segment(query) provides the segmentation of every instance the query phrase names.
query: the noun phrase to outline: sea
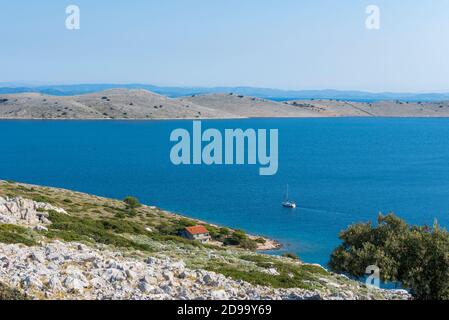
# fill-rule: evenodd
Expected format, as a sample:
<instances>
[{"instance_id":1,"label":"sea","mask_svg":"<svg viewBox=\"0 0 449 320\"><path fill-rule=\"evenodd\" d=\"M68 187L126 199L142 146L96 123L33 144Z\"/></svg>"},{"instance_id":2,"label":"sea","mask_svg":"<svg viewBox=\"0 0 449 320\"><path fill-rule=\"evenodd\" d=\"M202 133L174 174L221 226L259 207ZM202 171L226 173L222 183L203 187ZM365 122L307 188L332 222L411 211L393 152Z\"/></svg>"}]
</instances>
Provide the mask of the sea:
<instances>
[{"instance_id":1,"label":"sea","mask_svg":"<svg viewBox=\"0 0 449 320\"><path fill-rule=\"evenodd\" d=\"M170 139L171 131L180 128L192 131L192 120L145 121L72 121L0 120L0 179L71 189L102 196L121 199L129 195L137 197L143 203L213 223L273 238L281 242L284 247L269 254L296 253L306 262L326 265L333 250L340 244L339 233L351 224L371 221L375 223L379 213L394 212L411 224L432 225L436 219L444 227L449 226L449 119L398 118L325 118L321 119L276 119L202 120L203 129L277 129L279 133L279 170L275 176L259 176L259 165L174 165L170 159L170 151L174 144ZM282 208L286 186L289 185L289 197L299 205L296 209Z\"/></svg>"}]
</instances>

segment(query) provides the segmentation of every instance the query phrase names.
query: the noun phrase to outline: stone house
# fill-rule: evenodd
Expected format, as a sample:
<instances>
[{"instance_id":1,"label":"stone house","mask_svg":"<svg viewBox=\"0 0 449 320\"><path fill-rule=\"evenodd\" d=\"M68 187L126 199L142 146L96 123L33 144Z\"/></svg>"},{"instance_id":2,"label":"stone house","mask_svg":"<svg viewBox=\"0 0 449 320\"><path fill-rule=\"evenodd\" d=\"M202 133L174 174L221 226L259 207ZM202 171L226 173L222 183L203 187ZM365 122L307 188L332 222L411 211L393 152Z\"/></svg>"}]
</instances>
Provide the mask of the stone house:
<instances>
[{"instance_id":1,"label":"stone house","mask_svg":"<svg viewBox=\"0 0 449 320\"><path fill-rule=\"evenodd\" d=\"M199 225L197 226L187 227L183 230L181 231L180 235L185 238L191 240L197 240L203 243L210 242L211 238L209 231L203 226Z\"/></svg>"}]
</instances>

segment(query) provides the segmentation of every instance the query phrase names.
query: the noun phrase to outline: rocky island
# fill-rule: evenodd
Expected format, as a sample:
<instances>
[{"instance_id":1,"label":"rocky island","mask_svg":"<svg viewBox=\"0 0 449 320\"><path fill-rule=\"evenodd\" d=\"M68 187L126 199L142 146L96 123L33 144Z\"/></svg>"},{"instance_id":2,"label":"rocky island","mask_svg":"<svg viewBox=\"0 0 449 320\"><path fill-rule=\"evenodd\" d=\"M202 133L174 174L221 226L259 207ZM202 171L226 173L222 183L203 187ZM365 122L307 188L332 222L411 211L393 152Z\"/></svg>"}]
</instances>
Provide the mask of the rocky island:
<instances>
[{"instance_id":1,"label":"rocky island","mask_svg":"<svg viewBox=\"0 0 449 320\"><path fill-rule=\"evenodd\" d=\"M305 264L294 257L271 256L258 253L255 249L267 247L266 239L248 235L244 232L202 223L214 240L209 243L188 240L179 236L179 229L202 222L130 201L113 200L71 191L12 182L0 181L0 299L131 299L135 300L200 299L220 300L241 299L411 299L407 292L399 290L390 291L375 289L369 290L364 284L351 280L345 276L332 273L318 265Z\"/></svg>"},{"instance_id":2,"label":"rocky island","mask_svg":"<svg viewBox=\"0 0 449 320\"><path fill-rule=\"evenodd\" d=\"M0 94L0 119L127 119L131 120L166 119L228 119L251 118L312 118L335 117L449 117L449 101L435 101L419 102L392 100L369 102L359 102L331 99L294 100L281 102L272 100L232 93L212 93L175 98L171 98L142 89L111 89L105 91L93 93L69 96L56 96L33 92L14 94Z\"/></svg>"}]
</instances>

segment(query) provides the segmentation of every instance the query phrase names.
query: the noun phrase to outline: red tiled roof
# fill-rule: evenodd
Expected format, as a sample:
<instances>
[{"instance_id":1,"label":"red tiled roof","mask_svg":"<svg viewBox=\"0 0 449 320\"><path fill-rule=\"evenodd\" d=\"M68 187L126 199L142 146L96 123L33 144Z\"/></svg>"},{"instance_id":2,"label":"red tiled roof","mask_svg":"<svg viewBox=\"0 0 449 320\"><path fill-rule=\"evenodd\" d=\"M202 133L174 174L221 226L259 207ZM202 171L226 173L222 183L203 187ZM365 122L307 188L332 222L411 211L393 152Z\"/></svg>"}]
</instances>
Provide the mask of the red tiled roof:
<instances>
[{"instance_id":1,"label":"red tiled roof","mask_svg":"<svg viewBox=\"0 0 449 320\"><path fill-rule=\"evenodd\" d=\"M191 227L187 227L186 230L188 232L193 235L204 234L210 232L203 226L195 226Z\"/></svg>"}]
</instances>

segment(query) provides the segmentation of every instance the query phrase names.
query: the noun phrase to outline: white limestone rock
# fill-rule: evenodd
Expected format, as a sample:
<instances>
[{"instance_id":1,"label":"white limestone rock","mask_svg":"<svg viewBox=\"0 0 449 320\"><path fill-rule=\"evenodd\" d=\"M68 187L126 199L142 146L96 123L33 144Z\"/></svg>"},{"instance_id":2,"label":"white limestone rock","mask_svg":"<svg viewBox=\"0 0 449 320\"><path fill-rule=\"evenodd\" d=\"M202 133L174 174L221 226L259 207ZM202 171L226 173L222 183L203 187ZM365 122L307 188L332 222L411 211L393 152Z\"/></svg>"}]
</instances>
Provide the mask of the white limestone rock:
<instances>
[{"instance_id":1,"label":"white limestone rock","mask_svg":"<svg viewBox=\"0 0 449 320\"><path fill-rule=\"evenodd\" d=\"M51 223L48 219L48 211L53 211L64 214L68 214L64 209L55 207L47 203L36 202L31 200L20 197L9 198L11 197L0 197L0 223L11 224L15 224L32 227L49 225Z\"/></svg>"},{"instance_id":2,"label":"white limestone rock","mask_svg":"<svg viewBox=\"0 0 449 320\"><path fill-rule=\"evenodd\" d=\"M104 249L100 250L75 243L66 243L55 241L38 247L28 247L18 244L0 244L0 281L11 287L21 288L33 297L44 298L99 300L98 299L144 300L165 299L215 299L219 300L268 299L276 300L285 299L369 299L365 292L352 285L339 284L340 288L333 286L335 280L321 279L322 284L329 287L323 290L279 289L252 285L244 281L231 279L216 273L203 270L189 270L183 262L171 260L170 258L149 258L144 261L137 258L125 257L121 254ZM410 294L400 290L392 292L382 291L385 296L397 299L410 299Z\"/></svg>"}]
</instances>

